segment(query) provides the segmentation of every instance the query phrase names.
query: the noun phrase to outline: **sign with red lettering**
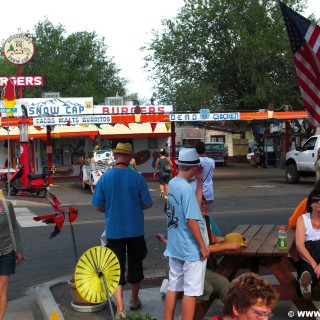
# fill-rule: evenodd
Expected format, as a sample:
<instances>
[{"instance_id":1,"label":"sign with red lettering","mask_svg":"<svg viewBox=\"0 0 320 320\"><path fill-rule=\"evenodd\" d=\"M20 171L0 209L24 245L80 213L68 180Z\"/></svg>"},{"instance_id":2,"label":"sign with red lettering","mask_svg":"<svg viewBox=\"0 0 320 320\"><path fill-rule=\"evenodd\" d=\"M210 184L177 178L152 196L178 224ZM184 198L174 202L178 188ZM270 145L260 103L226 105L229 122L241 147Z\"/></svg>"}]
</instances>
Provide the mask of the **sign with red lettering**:
<instances>
[{"instance_id":1,"label":"sign with red lettering","mask_svg":"<svg viewBox=\"0 0 320 320\"><path fill-rule=\"evenodd\" d=\"M95 105L94 108L94 113L97 114L134 114L134 113L136 106L132 105L128 106L115 106L99 105ZM140 109L141 113L152 114L159 113L163 114L164 113L169 113L173 111L173 107L170 105L151 105L147 106L140 106Z\"/></svg>"},{"instance_id":2,"label":"sign with red lettering","mask_svg":"<svg viewBox=\"0 0 320 320\"><path fill-rule=\"evenodd\" d=\"M11 79L15 86L43 86L43 76L9 76L11 77L5 76L0 76L0 85L4 87L8 81L10 79Z\"/></svg>"}]
</instances>

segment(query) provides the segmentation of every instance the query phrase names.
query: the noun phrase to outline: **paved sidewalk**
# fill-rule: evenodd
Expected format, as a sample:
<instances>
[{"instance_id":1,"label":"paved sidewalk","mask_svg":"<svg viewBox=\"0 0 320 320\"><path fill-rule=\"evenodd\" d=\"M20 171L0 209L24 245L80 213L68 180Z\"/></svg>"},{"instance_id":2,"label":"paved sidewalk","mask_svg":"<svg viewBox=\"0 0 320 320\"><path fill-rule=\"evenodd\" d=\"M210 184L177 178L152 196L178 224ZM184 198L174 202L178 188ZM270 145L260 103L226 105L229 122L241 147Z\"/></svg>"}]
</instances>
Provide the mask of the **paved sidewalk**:
<instances>
[{"instance_id":1,"label":"paved sidewalk","mask_svg":"<svg viewBox=\"0 0 320 320\"><path fill-rule=\"evenodd\" d=\"M103 320L113 320L107 303L103 310L93 313L83 313L75 311L71 308L71 295L66 283L68 279L72 276L70 275L45 283L31 289L24 298L18 300L10 301L8 304L5 320ZM140 291L140 296L142 303L142 309L134 313L150 314L158 320L163 320L164 301L160 298L159 285L156 283L161 283L161 279L145 279L146 283ZM281 301L277 307L273 311L274 315L273 320L298 319L295 308L290 301ZM214 315L222 315L222 304L220 300L216 300L210 309L204 320L212 320ZM124 292L125 305L128 306L130 298L130 291L126 285ZM181 300L179 300L177 305L175 320L177 320L180 313ZM267 275L265 276L269 281L274 282L274 278ZM293 312L290 316L288 318L288 312Z\"/></svg>"}]
</instances>

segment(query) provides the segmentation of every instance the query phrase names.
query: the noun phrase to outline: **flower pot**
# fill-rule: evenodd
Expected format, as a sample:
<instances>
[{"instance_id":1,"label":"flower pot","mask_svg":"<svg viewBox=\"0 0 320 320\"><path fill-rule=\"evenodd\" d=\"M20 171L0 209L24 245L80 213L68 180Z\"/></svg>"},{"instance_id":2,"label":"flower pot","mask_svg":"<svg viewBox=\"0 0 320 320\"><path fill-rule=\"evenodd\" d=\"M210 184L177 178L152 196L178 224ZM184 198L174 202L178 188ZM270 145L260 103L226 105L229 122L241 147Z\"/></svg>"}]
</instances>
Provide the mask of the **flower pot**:
<instances>
[{"instance_id":1,"label":"flower pot","mask_svg":"<svg viewBox=\"0 0 320 320\"><path fill-rule=\"evenodd\" d=\"M90 303L86 301L86 300L81 297L77 290L75 283L71 280L69 280L68 283L68 285L71 291L72 301L75 303L80 304L89 305Z\"/></svg>"},{"instance_id":2,"label":"flower pot","mask_svg":"<svg viewBox=\"0 0 320 320\"><path fill-rule=\"evenodd\" d=\"M103 302L98 304L93 304L88 302L80 296L80 295L77 290L75 283L71 280L70 279L67 283L71 291L72 300L71 305L71 306L75 311L82 312L96 312L101 310L105 307L106 303L107 302Z\"/></svg>"}]
</instances>

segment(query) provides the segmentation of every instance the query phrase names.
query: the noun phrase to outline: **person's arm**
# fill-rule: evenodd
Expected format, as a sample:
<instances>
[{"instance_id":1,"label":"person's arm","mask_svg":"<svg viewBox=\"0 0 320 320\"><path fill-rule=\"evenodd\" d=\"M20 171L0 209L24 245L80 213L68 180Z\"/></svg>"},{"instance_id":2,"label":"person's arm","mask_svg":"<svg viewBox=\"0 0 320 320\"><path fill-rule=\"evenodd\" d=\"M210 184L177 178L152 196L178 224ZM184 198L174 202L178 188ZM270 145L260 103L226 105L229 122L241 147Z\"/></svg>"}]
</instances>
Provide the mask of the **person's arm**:
<instances>
[{"instance_id":1,"label":"person's arm","mask_svg":"<svg viewBox=\"0 0 320 320\"><path fill-rule=\"evenodd\" d=\"M103 206L95 206L96 210L101 212L105 212L105 207Z\"/></svg>"},{"instance_id":2,"label":"person's arm","mask_svg":"<svg viewBox=\"0 0 320 320\"><path fill-rule=\"evenodd\" d=\"M210 253L214 253L229 250L239 250L241 247L239 243L235 242L231 243L218 243L213 245L209 245L208 248Z\"/></svg>"},{"instance_id":3,"label":"person's arm","mask_svg":"<svg viewBox=\"0 0 320 320\"><path fill-rule=\"evenodd\" d=\"M173 167L173 164L170 158L171 157L167 157L167 160L172 167Z\"/></svg>"},{"instance_id":4,"label":"person's arm","mask_svg":"<svg viewBox=\"0 0 320 320\"><path fill-rule=\"evenodd\" d=\"M195 178L196 176L196 196L199 206L200 207L201 207L203 192L203 171L204 171L202 166L198 167L197 168L196 173Z\"/></svg>"},{"instance_id":5,"label":"person's arm","mask_svg":"<svg viewBox=\"0 0 320 320\"><path fill-rule=\"evenodd\" d=\"M302 216L301 215L298 219L296 227L296 235L295 239L296 243L296 248L298 252L301 259L302 259L312 266L319 278L320 271L320 267L310 254L308 250L306 249L305 244L305 226L304 221Z\"/></svg>"},{"instance_id":6,"label":"person's arm","mask_svg":"<svg viewBox=\"0 0 320 320\"><path fill-rule=\"evenodd\" d=\"M16 260L17 264L19 264L23 261L24 257L23 252L22 243L19 230L18 225L16 218L15 212L13 206L11 202L7 202L8 208L13 230L14 236L16 242L16 246L17 246L15 254L16 256Z\"/></svg>"},{"instance_id":7,"label":"person's arm","mask_svg":"<svg viewBox=\"0 0 320 320\"><path fill-rule=\"evenodd\" d=\"M156 160L156 162L154 170L154 177L155 177L158 170L159 158Z\"/></svg>"},{"instance_id":8,"label":"person's arm","mask_svg":"<svg viewBox=\"0 0 320 320\"><path fill-rule=\"evenodd\" d=\"M212 242L215 244L220 243L224 241L224 237L220 237L215 235L211 228L210 229Z\"/></svg>"},{"instance_id":9,"label":"person's arm","mask_svg":"<svg viewBox=\"0 0 320 320\"><path fill-rule=\"evenodd\" d=\"M188 218L187 223L193 236L199 245L200 249L201 256L201 260L206 260L209 256L209 252L202 236L199 225L197 220L189 219Z\"/></svg>"},{"instance_id":10,"label":"person's arm","mask_svg":"<svg viewBox=\"0 0 320 320\"><path fill-rule=\"evenodd\" d=\"M210 226L211 237L213 244L209 245L209 247L208 248L210 253L221 252L221 251L230 250L238 250L241 248L240 244L236 242L230 243L223 243L224 239L224 237L220 237L216 236Z\"/></svg>"}]
</instances>

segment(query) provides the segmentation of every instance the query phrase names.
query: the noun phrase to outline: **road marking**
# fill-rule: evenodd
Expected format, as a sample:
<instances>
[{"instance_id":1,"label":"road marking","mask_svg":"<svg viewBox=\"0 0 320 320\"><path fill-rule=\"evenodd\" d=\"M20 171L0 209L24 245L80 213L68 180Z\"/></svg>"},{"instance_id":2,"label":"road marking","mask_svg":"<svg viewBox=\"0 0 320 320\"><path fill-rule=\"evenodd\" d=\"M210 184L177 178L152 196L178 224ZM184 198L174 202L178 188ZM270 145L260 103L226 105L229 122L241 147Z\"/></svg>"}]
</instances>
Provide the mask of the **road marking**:
<instances>
[{"instance_id":1,"label":"road marking","mask_svg":"<svg viewBox=\"0 0 320 320\"><path fill-rule=\"evenodd\" d=\"M16 217L18 222L21 227L38 227L47 226L47 224L45 224L40 221L37 221L39 222L33 220L33 217L36 217L37 215L30 211L28 208L24 207L19 207L21 208L15 208Z\"/></svg>"},{"instance_id":2,"label":"road marking","mask_svg":"<svg viewBox=\"0 0 320 320\"><path fill-rule=\"evenodd\" d=\"M276 186L268 185L254 185L256 186L251 186L249 187L256 188L273 188Z\"/></svg>"}]
</instances>

